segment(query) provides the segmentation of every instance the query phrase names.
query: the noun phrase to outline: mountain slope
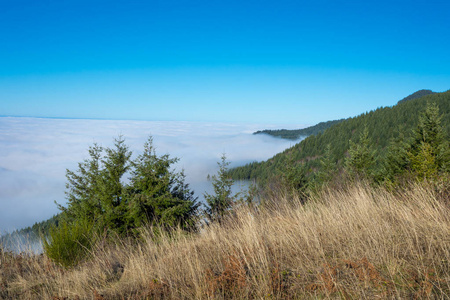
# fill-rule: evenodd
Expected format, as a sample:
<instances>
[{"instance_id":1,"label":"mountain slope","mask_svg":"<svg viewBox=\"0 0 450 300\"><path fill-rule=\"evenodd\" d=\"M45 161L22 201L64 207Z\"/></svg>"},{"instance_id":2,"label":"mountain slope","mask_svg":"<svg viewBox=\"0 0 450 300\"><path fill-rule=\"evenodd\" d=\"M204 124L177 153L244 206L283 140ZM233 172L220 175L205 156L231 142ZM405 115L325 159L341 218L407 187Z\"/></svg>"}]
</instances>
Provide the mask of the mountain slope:
<instances>
[{"instance_id":1,"label":"mountain slope","mask_svg":"<svg viewBox=\"0 0 450 300\"><path fill-rule=\"evenodd\" d=\"M428 102L436 103L439 107L442 118L442 125L448 134L450 131L450 91L430 94L422 97L399 102L398 104L392 107L385 107L377 109L343 121L314 136L310 136L304 140L281 153L264 162L255 162L230 170L230 175L235 179L243 180L250 179L266 179L271 176L276 174L290 161L303 161L309 170L317 170L320 166L318 158L320 158L324 153L326 146L330 144L333 156L338 165L342 165L343 162L350 145L349 140L357 141L363 129L367 127L370 139L379 156L383 156L389 143L390 139L398 136L400 131L408 135L418 122L418 116L425 108Z\"/></svg>"},{"instance_id":2,"label":"mountain slope","mask_svg":"<svg viewBox=\"0 0 450 300\"><path fill-rule=\"evenodd\" d=\"M295 140L301 137L315 135L338 123L339 123L347 119L341 119L337 120L321 122L313 126L307 127L308 128L290 130L286 129L272 130L267 129L254 132L253 134L267 134L276 137L287 139ZM425 89L417 91L410 95L398 101L400 103L415 99L420 98L427 95L434 94L435 92Z\"/></svg>"},{"instance_id":3,"label":"mountain slope","mask_svg":"<svg viewBox=\"0 0 450 300\"><path fill-rule=\"evenodd\" d=\"M252 134L267 134L276 137L287 139L295 140L303 136L315 135L323 131L332 126L345 120L346 119L341 119L335 120L325 122L321 122L313 126L301 129L289 130L285 129L273 130L268 130L268 129L260 131L255 132Z\"/></svg>"}]
</instances>

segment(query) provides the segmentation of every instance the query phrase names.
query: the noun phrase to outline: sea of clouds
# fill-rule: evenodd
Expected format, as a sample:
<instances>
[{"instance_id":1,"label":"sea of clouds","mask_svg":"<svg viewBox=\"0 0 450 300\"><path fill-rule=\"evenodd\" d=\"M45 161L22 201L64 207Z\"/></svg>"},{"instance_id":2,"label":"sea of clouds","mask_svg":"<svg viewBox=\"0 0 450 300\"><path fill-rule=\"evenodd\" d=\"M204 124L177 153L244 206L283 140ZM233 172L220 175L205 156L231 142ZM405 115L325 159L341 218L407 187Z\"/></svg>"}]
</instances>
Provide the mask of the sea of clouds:
<instances>
[{"instance_id":1,"label":"sea of clouds","mask_svg":"<svg viewBox=\"0 0 450 300\"><path fill-rule=\"evenodd\" d=\"M167 154L180 159L176 166L178 170L184 169L187 176L187 181L200 199L205 191L211 192L211 183L206 180L207 174L214 174L218 171L217 163L224 152L233 167L250 162L264 160L294 144L295 142L271 137L266 135L251 135L255 130L286 127L263 124L245 124L161 121L88 120L80 119L61 119L0 117L0 232L23 228L50 217L59 212L54 202L65 204L65 169L76 170L77 164L88 157L88 149L94 142L106 147L112 146L114 138L123 135L134 157L142 152L144 143L151 134L158 155ZM290 128L300 128L305 126L291 124Z\"/></svg>"}]
</instances>

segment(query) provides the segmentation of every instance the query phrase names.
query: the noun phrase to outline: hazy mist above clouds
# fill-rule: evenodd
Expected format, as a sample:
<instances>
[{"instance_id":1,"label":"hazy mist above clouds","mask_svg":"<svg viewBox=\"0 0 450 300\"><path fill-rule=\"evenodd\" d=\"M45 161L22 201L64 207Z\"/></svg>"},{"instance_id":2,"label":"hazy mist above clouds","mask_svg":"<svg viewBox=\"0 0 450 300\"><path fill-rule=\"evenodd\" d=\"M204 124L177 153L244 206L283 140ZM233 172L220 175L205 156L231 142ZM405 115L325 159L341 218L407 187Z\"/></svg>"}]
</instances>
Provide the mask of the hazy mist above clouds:
<instances>
[{"instance_id":1,"label":"hazy mist above clouds","mask_svg":"<svg viewBox=\"0 0 450 300\"><path fill-rule=\"evenodd\" d=\"M65 204L65 169L77 170L77 163L88 157L88 147L95 142L107 147L112 146L114 138L121 134L135 157L142 152L143 144L151 134L158 155L169 153L171 157L181 158L176 169L184 169L187 176L187 181L198 197L210 188L210 183L206 181L206 176L217 172L217 163L224 152L233 167L247 162L264 160L294 144L294 142L270 137L265 135L251 135L254 131L267 128L282 128L278 125L217 123L189 122L125 121L66 119L22 118L0 117L0 232L26 227L50 217L58 212L54 201ZM303 127L290 125L290 129Z\"/></svg>"}]
</instances>

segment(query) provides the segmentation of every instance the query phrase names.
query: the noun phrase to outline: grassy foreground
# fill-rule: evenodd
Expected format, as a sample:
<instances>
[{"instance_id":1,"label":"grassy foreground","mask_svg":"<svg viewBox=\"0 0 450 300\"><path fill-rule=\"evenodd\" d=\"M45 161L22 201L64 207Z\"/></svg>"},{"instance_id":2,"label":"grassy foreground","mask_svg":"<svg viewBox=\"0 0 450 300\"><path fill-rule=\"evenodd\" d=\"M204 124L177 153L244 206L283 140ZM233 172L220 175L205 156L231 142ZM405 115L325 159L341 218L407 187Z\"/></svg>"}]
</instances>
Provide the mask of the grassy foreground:
<instances>
[{"instance_id":1,"label":"grassy foreground","mask_svg":"<svg viewBox=\"0 0 450 300\"><path fill-rule=\"evenodd\" d=\"M171 237L164 236L155 240L148 230L139 244L118 240L114 245L98 244L90 259L73 269L66 270L56 267L46 256L20 256L0 252L0 298L5 299L193 299L301 299L307 298L356 299L418 299L450 299L450 202L447 195L436 195L429 189L419 185L398 194L359 185L338 191L326 191L301 205L299 201L279 197L269 200L270 204L263 208L239 207L235 215L225 222L202 229L199 234L187 235L179 232Z\"/></svg>"}]
</instances>

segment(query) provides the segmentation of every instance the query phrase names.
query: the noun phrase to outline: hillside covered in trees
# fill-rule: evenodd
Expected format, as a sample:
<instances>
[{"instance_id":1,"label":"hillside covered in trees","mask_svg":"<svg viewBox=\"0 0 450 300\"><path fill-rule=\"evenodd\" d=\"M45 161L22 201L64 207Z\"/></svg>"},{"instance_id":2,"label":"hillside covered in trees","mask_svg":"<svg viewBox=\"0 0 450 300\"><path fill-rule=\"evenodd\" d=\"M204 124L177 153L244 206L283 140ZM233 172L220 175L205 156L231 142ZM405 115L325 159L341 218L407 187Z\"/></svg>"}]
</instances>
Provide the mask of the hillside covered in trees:
<instances>
[{"instance_id":1,"label":"hillside covered in trees","mask_svg":"<svg viewBox=\"0 0 450 300\"><path fill-rule=\"evenodd\" d=\"M257 179L263 181L271 177L280 176L286 173L286 166L293 163L301 165L304 172L312 177L318 174L324 169L322 160L326 155L335 168L344 167L345 161L353 142L359 141L366 131L366 138L373 153L373 172L378 176L383 176L382 172L385 167L383 161L388 152L389 145L396 141L403 142L411 138L412 131L416 128L421 113L425 111L427 105L431 103L437 106L440 116L440 126L447 135L450 131L450 91L439 93L434 93L426 91L420 91L407 97L392 107L384 107L344 120L317 134L310 136L299 143L266 161L250 163L244 166L232 169L229 174L236 180L250 180ZM423 93L428 95L420 97Z\"/></svg>"},{"instance_id":2,"label":"hillside covered in trees","mask_svg":"<svg viewBox=\"0 0 450 300\"><path fill-rule=\"evenodd\" d=\"M299 139L301 137L305 137L318 134L329 128L334 125L347 119L338 119L340 120L335 120L323 122L317 124L306 128L289 130L287 129L281 129L271 130L267 129L254 132L253 134L267 134L276 137L293 140ZM422 89L398 101L400 103L419 98L428 95L436 93L430 90Z\"/></svg>"},{"instance_id":3,"label":"hillside covered in trees","mask_svg":"<svg viewBox=\"0 0 450 300\"><path fill-rule=\"evenodd\" d=\"M307 127L308 128L290 130L286 129L272 130L267 130L269 129L254 132L253 134L267 134L276 137L287 139L295 140L301 138L299 137L304 137L317 134L338 123L343 121L345 119L339 119L341 120L336 120L324 122L321 122L313 126Z\"/></svg>"}]
</instances>

